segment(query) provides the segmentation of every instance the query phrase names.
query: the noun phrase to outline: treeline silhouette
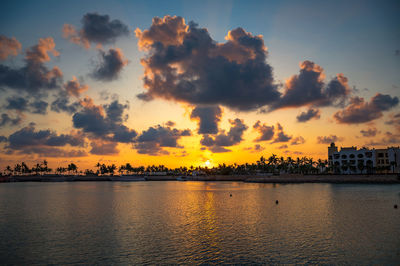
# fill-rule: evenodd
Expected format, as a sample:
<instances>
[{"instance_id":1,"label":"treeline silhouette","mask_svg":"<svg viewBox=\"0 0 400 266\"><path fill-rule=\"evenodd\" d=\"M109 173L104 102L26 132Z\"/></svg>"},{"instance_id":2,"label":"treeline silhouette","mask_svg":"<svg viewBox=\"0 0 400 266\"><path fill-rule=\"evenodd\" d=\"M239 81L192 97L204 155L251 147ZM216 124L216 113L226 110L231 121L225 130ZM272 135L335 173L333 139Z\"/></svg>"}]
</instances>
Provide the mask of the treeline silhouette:
<instances>
[{"instance_id":1,"label":"treeline silhouette","mask_svg":"<svg viewBox=\"0 0 400 266\"><path fill-rule=\"evenodd\" d=\"M235 175L272 173L272 174L285 172L286 173L311 174L323 173L330 170L327 160L315 160L310 157L304 157L293 159L290 157L277 157L274 153L270 157L266 158L262 156L259 160L254 163L236 164L228 164L223 163L211 168L198 166L196 167L192 166L188 167L183 166L176 168L169 168L163 165L154 165L133 167L129 162L118 167L114 164L109 165L99 162L95 165L96 170L88 169L80 170L76 164L71 163L64 167L58 167L54 170L48 167L48 162L45 160L29 168L25 162L17 163L14 167L8 166L3 171L3 175L36 175L53 174L66 175L114 175L118 173L120 175L136 175L157 174L180 175L190 175L194 174L201 175Z\"/></svg>"}]
</instances>

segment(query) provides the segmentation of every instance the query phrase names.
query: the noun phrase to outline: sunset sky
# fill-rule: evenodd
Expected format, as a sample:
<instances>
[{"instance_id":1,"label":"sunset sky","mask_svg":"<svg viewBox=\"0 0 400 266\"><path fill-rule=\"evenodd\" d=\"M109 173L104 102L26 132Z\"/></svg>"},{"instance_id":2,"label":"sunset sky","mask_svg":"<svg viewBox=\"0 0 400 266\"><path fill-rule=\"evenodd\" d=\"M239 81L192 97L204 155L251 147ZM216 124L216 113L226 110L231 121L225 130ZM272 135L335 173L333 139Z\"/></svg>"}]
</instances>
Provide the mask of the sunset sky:
<instances>
[{"instance_id":1,"label":"sunset sky","mask_svg":"<svg viewBox=\"0 0 400 266\"><path fill-rule=\"evenodd\" d=\"M226 163L254 162L261 156L271 155L327 159L327 146L334 141L338 146L377 147L400 146L400 1L63 1L0 1L0 168L22 161L32 164L44 159L53 167L74 162L81 168L93 168L97 162L121 164L129 162L133 165L163 164L169 167Z\"/></svg>"}]
</instances>

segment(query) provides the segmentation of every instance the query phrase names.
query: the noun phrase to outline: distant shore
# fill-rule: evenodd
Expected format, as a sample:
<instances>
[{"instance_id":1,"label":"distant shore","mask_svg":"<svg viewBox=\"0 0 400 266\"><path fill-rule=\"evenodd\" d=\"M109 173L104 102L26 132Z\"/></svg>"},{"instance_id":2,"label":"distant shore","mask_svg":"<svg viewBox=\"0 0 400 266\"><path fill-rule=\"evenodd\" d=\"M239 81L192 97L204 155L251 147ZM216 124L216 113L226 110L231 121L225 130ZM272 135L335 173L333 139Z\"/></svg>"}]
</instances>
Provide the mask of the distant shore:
<instances>
[{"instance_id":1,"label":"distant shore","mask_svg":"<svg viewBox=\"0 0 400 266\"><path fill-rule=\"evenodd\" d=\"M329 183L344 184L348 183L367 184L400 184L400 178L398 174L370 174L348 175L312 175L290 174L282 174L280 175L261 176L255 175L224 175L192 176L173 176L169 175L161 176L154 176L150 175L146 176L94 176L76 176L68 175L18 176L0 177L0 182L68 182L91 181L107 181L114 182L125 181L129 182L142 181L173 181L177 180L184 181L232 181L241 182L264 183ZM131 177L137 177L137 180L133 179Z\"/></svg>"}]
</instances>

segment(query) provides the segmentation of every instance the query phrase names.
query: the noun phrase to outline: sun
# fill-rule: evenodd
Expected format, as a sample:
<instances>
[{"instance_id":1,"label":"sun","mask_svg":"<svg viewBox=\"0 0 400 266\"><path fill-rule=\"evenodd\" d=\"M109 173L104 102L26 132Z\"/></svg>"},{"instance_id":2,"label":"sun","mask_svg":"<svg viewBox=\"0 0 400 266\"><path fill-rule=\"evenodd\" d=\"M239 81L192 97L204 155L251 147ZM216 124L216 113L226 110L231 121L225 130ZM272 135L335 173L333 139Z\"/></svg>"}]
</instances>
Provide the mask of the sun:
<instances>
[{"instance_id":1,"label":"sun","mask_svg":"<svg viewBox=\"0 0 400 266\"><path fill-rule=\"evenodd\" d=\"M209 167L211 164L211 163L208 159L205 163L205 166Z\"/></svg>"}]
</instances>

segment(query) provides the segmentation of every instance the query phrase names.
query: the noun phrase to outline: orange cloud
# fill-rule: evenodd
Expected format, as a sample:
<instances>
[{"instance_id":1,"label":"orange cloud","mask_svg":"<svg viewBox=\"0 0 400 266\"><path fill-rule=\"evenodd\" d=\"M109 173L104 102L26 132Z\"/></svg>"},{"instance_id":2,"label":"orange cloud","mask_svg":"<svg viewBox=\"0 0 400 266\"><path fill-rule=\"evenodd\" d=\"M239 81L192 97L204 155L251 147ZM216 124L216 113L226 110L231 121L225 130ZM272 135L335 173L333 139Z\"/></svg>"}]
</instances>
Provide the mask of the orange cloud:
<instances>
[{"instance_id":1,"label":"orange cloud","mask_svg":"<svg viewBox=\"0 0 400 266\"><path fill-rule=\"evenodd\" d=\"M135 36L139 39L138 46L140 50L149 50L151 45L156 42L162 42L165 46L172 45L177 45L181 44L186 33L188 32L189 26L185 24L185 20L181 17L173 16L172 17L167 15L164 18L154 17L152 21L152 26L147 30L141 31L138 27L135 31Z\"/></svg>"},{"instance_id":2,"label":"orange cloud","mask_svg":"<svg viewBox=\"0 0 400 266\"><path fill-rule=\"evenodd\" d=\"M79 97L81 93L82 93L88 89L90 87L87 85L81 85L75 76L73 76L72 80L68 81L64 86L69 95L76 96L74 97Z\"/></svg>"},{"instance_id":3,"label":"orange cloud","mask_svg":"<svg viewBox=\"0 0 400 266\"><path fill-rule=\"evenodd\" d=\"M241 64L245 62L250 59L255 59L260 53L267 54L267 48L264 44L263 37L261 34L256 36L250 33L239 27L233 30L229 31L226 37L224 38L228 41L225 43L218 43L215 50L210 51L212 56L223 56L231 61L235 61ZM251 39L251 42L247 41Z\"/></svg>"},{"instance_id":4,"label":"orange cloud","mask_svg":"<svg viewBox=\"0 0 400 266\"><path fill-rule=\"evenodd\" d=\"M50 61L51 59L48 53L52 53L54 57L55 56L59 56L59 52L55 49L55 43L52 37L47 37L49 38L40 38L38 44L32 47L26 51L26 59L31 61L44 63Z\"/></svg>"},{"instance_id":5,"label":"orange cloud","mask_svg":"<svg viewBox=\"0 0 400 266\"><path fill-rule=\"evenodd\" d=\"M73 25L68 24L64 24L63 29L63 37L73 43L81 46L87 49L91 48L90 47L90 43L86 38L82 38L81 35L83 34L78 33Z\"/></svg>"},{"instance_id":6,"label":"orange cloud","mask_svg":"<svg viewBox=\"0 0 400 266\"><path fill-rule=\"evenodd\" d=\"M100 105L95 105L93 99L87 96L82 100L80 102L81 106L87 109L89 109L101 115L102 116L104 116L104 110L102 106Z\"/></svg>"},{"instance_id":7,"label":"orange cloud","mask_svg":"<svg viewBox=\"0 0 400 266\"><path fill-rule=\"evenodd\" d=\"M9 55L16 56L20 51L22 46L21 44L15 37L9 38L3 35L0 35L0 60L5 60Z\"/></svg>"}]
</instances>

